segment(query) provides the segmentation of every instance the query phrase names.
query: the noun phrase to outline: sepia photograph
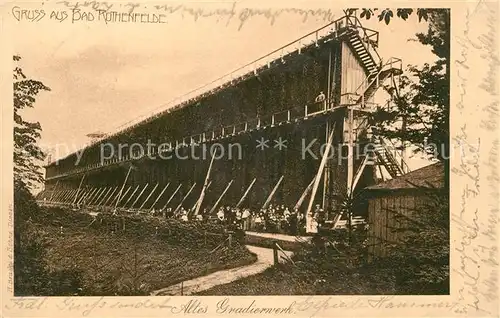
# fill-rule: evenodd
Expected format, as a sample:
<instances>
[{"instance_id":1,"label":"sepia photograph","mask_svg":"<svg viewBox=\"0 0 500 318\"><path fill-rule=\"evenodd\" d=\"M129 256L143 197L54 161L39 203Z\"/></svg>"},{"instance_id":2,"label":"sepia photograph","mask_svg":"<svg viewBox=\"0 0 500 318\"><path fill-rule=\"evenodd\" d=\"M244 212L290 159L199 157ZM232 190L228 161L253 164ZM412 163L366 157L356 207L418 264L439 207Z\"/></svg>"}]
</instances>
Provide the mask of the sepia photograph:
<instances>
[{"instance_id":1,"label":"sepia photograph","mask_svg":"<svg viewBox=\"0 0 500 318\"><path fill-rule=\"evenodd\" d=\"M450 161L474 152L476 145L458 137L450 148L451 8L351 8L334 5L330 7L274 10L243 9L238 3L217 4L205 3L197 9L187 4L149 5L147 11L141 5L60 1L57 10L28 4L13 5L7 14L16 28L12 55L14 117L13 180L13 296L255 296L282 295L450 295ZM219 310L229 310L228 298L217 305ZM473 167L455 173L474 175ZM468 195L479 190L469 185Z\"/></svg>"}]
</instances>

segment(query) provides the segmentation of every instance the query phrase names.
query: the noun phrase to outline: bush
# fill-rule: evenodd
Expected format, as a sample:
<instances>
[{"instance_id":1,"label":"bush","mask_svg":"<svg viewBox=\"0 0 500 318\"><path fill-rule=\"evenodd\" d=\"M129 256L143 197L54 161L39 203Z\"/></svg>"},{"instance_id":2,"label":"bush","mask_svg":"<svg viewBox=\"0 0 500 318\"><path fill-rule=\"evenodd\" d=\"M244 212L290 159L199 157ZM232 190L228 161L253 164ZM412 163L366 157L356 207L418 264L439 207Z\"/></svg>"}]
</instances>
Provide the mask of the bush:
<instances>
[{"instance_id":1,"label":"bush","mask_svg":"<svg viewBox=\"0 0 500 318\"><path fill-rule=\"evenodd\" d=\"M29 224L33 218L39 217L40 210L34 198L23 183L17 182L14 189L14 295L17 296L77 295L80 293L82 284L82 276L80 272L76 270L49 271L46 260L46 247L45 243L38 233L30 231Z\"/></svg>"}]
</instances>

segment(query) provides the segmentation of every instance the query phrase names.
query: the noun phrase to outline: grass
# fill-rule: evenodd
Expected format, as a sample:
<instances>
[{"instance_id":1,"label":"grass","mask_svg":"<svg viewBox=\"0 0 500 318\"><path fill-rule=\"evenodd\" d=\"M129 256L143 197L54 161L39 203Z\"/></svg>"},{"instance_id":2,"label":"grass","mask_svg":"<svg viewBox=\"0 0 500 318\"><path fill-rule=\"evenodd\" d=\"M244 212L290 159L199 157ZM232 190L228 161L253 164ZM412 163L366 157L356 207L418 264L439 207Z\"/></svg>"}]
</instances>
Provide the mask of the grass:
<instances>
[{"instance_id":1,"label":"grass","mask_svg":"<svg viewBox=\"0 0 500 318\"><path fill-rule=\"evenodd\" d=\"M238 296L261 295L358 295L381 294L393 294L394 290L389 283L380 283L371 279L371 275L367 273L363 274L333 268L329 269L325 268L311 268L319 265L315 262L308 263L302 262L296 262L297 266L289 264L285 264L269 268L262 273L246 277L230 283L216 286L212 288L196 294L202 296L218 296L227 295Z\"/></svg>"},{"instance_id":2,"label":"grass","mask_svg":"<svg viewBox=\"0 0 500 318\"><path fill-rule=\"evenodd\" d=\"M246 277L230 283L216 286L210 289L201 292L196 295L209 296L216 296L227 295L238 296L261 295L312 295L316 294L316 289L314 283L314 279L308 279L304 277L298 277L293 275L279 267L274 266L261 273L256 275Z\"/></svg>"},{"instance_id":3,"label":"grass","mask_svg":"<svg viewBox=\"0 0 500 318\"><path fill-rule=\"evenodd\" d=\"M176 245L171 242L166 242L160 230L134 235L125 231L107 232L98 227L99 220L90 227L91 217L86 223L80 214L80 221L70 225L67 219L56 222L42 218L38 218L30 223L30 230L36 231L44 238L47 245L47 261L51 270L75 269L81 273L84 284L81 294L88 295L119 295L148 294L152 291L220 270L246 265L256 261L256 256L248 251L245 247L235 243L231 248L219 249L212 254L213 246L206 246L202 243L195 241L188 247L185 241L183 245ZM65 226L61 230L62 222Z\"/></svg>"}]
</instances>

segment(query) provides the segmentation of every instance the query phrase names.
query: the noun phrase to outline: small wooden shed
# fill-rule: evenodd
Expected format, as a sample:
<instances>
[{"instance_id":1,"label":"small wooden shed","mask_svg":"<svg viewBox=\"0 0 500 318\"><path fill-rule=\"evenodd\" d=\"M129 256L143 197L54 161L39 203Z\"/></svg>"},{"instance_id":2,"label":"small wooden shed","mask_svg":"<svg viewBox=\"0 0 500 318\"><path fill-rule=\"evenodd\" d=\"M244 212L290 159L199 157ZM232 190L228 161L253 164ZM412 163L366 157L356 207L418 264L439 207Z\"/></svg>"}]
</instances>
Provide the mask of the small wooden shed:
<instances>
[{"instance_id":1,"label":"small wooden shed","mask_svg":"<svg viewBox=\"0 0 500 318\"><path fill-rule=\"evenodd\" d=\"M432 194L443 190L445 182L445 177L444 164L440 162L410 172L399 177L365 188L365 198L368 202L368 223L369 227L368 234L369 253L374 256L384 256L387 252L384 242L396 242L401 239L404 233L396 230L407 226L404 216L409 217L415 217L414 212L424 205Z\"/></svg>"}]
</instances>

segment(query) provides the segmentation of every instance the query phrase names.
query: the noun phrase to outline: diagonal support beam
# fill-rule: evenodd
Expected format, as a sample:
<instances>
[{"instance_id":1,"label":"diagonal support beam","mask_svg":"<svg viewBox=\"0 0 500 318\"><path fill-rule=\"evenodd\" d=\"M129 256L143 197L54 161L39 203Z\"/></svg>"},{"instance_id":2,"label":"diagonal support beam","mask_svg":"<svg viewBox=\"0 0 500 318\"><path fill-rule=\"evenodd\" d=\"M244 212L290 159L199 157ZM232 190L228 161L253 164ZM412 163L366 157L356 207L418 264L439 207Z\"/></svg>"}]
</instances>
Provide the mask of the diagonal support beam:
<instances>
[{"instance_id":1,"label":"diagonal support beam","mask_svg":"<svg viewBox=\"0 0 500 318\"><path fill-rule=\"evenodd\" d=\"M199 208L200 210L205 194L205 193L209 179L210 174L215 157L215 153L214 153L211 160L206 176L200 196L196 203L196 206L194 215L197 215L199 212Z\"/></svg>"},{"instance_id":2,"label":"diagonal support beam","mask_svg":"<svg viewBox=\"0 0 500 318\"><path fill-rule=\"evenodd\" d=\"M55 185L50 197L48 201L51 202L52 202L53 197L55 192L57 189L58 183L59 185L59 180L57 180L56 185Z\"/></svg>"},{"instance_id":3,"label":"diagonal support beam","mask_svg":"<svg viewBox=\"0 0 500 318\"><path fill-rule=\"evenodd\" d=\"M116 200L116 202L113 213L115 213L119 202L121 199L123 191L129 176L133 166L131 165L128 170L126 177L119 192L118 196Z\"/></svg>"},{"instance_id":4,"label":"diagonal support beam","mask_svg":"<svg viewBox=\"0 0 500 318\"><path fill-rule=\"evenodd\" d=\"M280 178L270 194L269 195L262 207L261 210L266 209L269 204L271 201L274 195L282 181L284 177L285 176L281 176L281 178Z\"/></svg>"},{"instance_id":5,"label":"diagonal support beam","mask_svg":"<svg viewBox=\"0 0 500 318\"><path fill-rule=\"evenodd\" d=\"M226 187L223 192L218 199L214 205L211 209L208 214L211 215L215 210L222 199L224 195L225 195L229 188L232 184L234 180L231 180Z\"/></svg>"},{"instance_id":6,"label":"diagonal support beam","mask_svg":"<svg viewBox=\"0 0 500 318\"><path fill-rule=\"evenodd\" d=\"M201 194L200 196L192 208L191 211L197 211L195 210L199 204L201 208L201 205L200 200L202 199ZM207 191L212 183L212 181L210 181L207 186L206 185L205 191ZM194 212L194 215L196 215L199 213Z\"/></svg>"},{"instance_id":7,"label":"diagonal support beam","mask_svg":"<svg viewBox=\"0 0 500 318\"><path fill-rule=\"evenodd\" d=\"M134 196L134 195L137 191L139 189L140 185L137 185L136 187L130 196L127 200L123 205L122 208L125 208L126 206Z\"/></svg>"},{"instance_id":8,"label":"diagonal support beam","mask_svg":"<svg viewBox=\"0 0 500 318\"><path fill-rule=\"evenodd\" d=\"M170 183L170 181L163 189L156 199L150 207L149 211L147 212L151 212L154 208L154 207L161 197L168 187L169 187Z\"/></svg>"},{"instance_id":9,"label":"diagonal support beam","mask_svg":"<svg viewBox=\"0 0 500 318\"><path fill-rule=\"evenodd\" d=\"M72 203L72 205L75 205L76 201L77 201L78 195L80 191L81 187L85 177L85 174L83 174L83 175L80 182L79 186L75 195L75 197Z\"/></svg>"},{"instance_id":10,"label":"diagonal support beam","mask_svg":"<svg viewBox=\"0 0 500 318\"><path fill-rule=\"evenodd\" d=\"M331 132L328 139L327 145L325 150L316 176L314 182L310 199L306 212L306 232L313 233L317 232L317 229L313 229L312 216L311 212L314 201L324 168L326 164L332 145L335 128L335 123Z\"/></svg>"},{"instance_id":11,"label":"diagonal support beam","mask_svg":"<svg viewBox=\"0 0 500 318\"><path fill-rule=\"evenodd\" d=\"M133 208L140 198L148 186L150 184L148 183L147 182L145 186L139 194L136 199L129 208L129 209L133 209Z\"/></svg>"},{"instance_id":12,"label":"diagonal support beam","mask_svg":"<svg viewBox=\"0 0 500 318\"><path fill-rule=\"evenodd\" d=\"M307 195L311 190L315 180L316 180L316 178L315 176L306 188L297 202L294 207L294 211L295 210L301 209L300 208L305 200L305 199Z\"/></svg>"},{"instance_id":13,"label":"diagonal support beam","mask_svg":"<svg viewBox=\"0 0 500 318\"><path fill-rule=\"evenodd\" d=\"M165 205L163 206L162 210L164 210L174 197L177 193L181 187L182 185L183 184L179 184L179 185L167 201Z\"/></svg>"},{"instance_id":14,"label":"diagonal support beam","mask_svg":"<svg viewBox=\"0 0 500 318\"><path fill-rule=\"evenodd\" d=\"M124 199L132 188L132 186L129 186L127 189L119 199L119 200L116 201L115 209L117 208L119 203Z\"/></svg>"},{"instance_id":15,"label":"diagonal support beam","mask_svg":"<svg viewBox=\"0 0 500 318\"><path fill-rule=\"evenodd\" d=\"M238 202L236 206L236 208L239 208L244 201L250 191L250 190L253 186L256 181L256 179L255 177L243 195Z\"/></svg>"},{"instance_id":16,"label":"diagonal support beam","mask_svg":"<svg viewBox=\"0 0 500 318\"><path fill-rule=\"evenodd\" d=\"M194 188L196 184L196 182L195 182L184 197L183 198L179 204L174 211L175 214L181 207L185 200L190 194Z\"/></svg>"},{"instance_id":17,"label":"diagonal support beam","mask_svg":"<svg viewBox=\"0 0 500 318\"><path fill-rule=\"evenodd\" d=\"M104 202L99 206L105 207L113 197L113 196L118 189L118 187L115 187L114 189Z\"/></svg>"},{"instance_id":18,"label":"diagonal support beam","mask_svg":"<svg viewBox=\"0 0 500 318\"><path fill-rule=\"evenodd\" d=\"M159 185L159 183L157 183L150 193L138 209L139 210L141 210L153 194L156 189Z\"/></svg>"},{"instance_id":19,"label":"diagonal support beam","mask_svg":"<svg viewBox=\"0 0 500 318\"><path fill-rule=\"evenodd\" d=\"M105 187L100 190L99 190L97 195L94 196L94 198L92 198L88 205L90 206L94 204L99 201L103 194L107 191L108 187Z\"/></svg>"}]
</instances>

